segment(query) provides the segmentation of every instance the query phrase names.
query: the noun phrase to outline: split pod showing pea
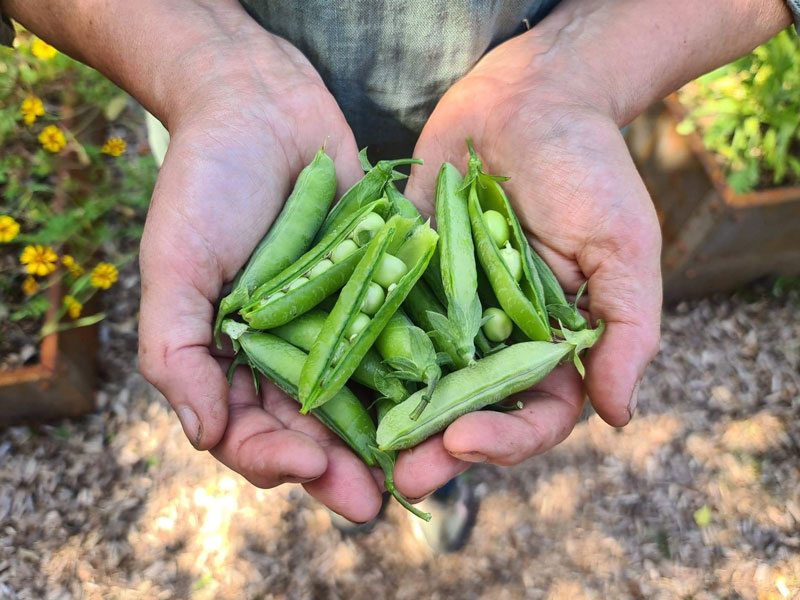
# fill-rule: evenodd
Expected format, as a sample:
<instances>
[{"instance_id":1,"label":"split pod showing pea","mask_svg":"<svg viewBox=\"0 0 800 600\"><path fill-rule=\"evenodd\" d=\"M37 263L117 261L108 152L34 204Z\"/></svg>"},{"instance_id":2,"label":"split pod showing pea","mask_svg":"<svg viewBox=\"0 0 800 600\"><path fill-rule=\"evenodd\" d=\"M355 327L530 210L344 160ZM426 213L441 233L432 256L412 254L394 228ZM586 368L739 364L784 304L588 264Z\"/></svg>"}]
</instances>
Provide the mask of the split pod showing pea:
<instances>
[{"instance_id":1,"label":"split pod showing pea","mask_svg":"<svg viewBox=\"0 0 800 600\"><path fill-rule=\"evenodd\" d=\"M551 333L542 284L531 257L531 249L508 199L499 183L506 178L486 174L482 170L482 163L468 139L470 155L468 175L466 181L469 186L468 208L477 255L501 308L529 339L537 341L551 340Z\"/></svg>"},{"instance_id":2,"label":"split pod showing pea","mask_svg":"<svg viewBox=\"0 0 800 600\"><path fill-rule=\"evenodd\" d=\"M374 236L384 225L382 214L386 215L389 208L388 200L380 199L359 209L294 263L253 292L254 300L239 312L245 320L254 329L270 329L286 323L314 307L345 285L366 250L366 245L360 245L353 238L357 229L361 234L360 241L365 241L370 233Z\"/></svg>"},{"instance_id":3,"label":"split pod showing pea","mask_svg":"<svg viewBox=\"0 0 800 600\"><path fill-rule=\"evenodd\" d=\"M394 215L370 243L347 283L343 288L311 351L304 367L299 387L302 413L327 402L346 382L396 310L402 303L427 266L438 241L438 236L428 223L417 225L415 221ZM385 290L385 300L371 317L361 310L373 281Z\"/></svg>"},{"instance_id":4,"label":"split pod showing pea","mask_svg":"<svg viewBox=\"0 0 800 600\"><path fill-rule=\"evenodd\" d=\"M595 343L603 331L603 327L600 323L597 329L576 332L564 331L565 341L560 343L542 342L526 342L513 345L478 361L470 368L458 370L442 378L433 393L424 414L418 419L413 418L421 397L421 392L417 392L385 414L379 424L377 434L379 448L386 451L395 451L412 447L444 429L460 416L480 409L500 401L515 393L525 390L542 379L564 360L571 357L577 367L580 362L579 353Z\"/></svg>"},{"instance_id":5,"label":"split pod showing pea","mask_svg":"<svg viewBox=\"0 0 800 600\"><path fill-rule=\"evenodd\" d=\"M317 153L312 162L303 169L298 176L293 189L280 214L251 255L247 263L235 280L232 291L220 301L214 331L216 341L219 346L219 329L223 319L249 302L254 291L261 285L287 267L308 249L324 220L335 195L337 179L333 160L321 149Z\"/></svg>"}]
</instances>

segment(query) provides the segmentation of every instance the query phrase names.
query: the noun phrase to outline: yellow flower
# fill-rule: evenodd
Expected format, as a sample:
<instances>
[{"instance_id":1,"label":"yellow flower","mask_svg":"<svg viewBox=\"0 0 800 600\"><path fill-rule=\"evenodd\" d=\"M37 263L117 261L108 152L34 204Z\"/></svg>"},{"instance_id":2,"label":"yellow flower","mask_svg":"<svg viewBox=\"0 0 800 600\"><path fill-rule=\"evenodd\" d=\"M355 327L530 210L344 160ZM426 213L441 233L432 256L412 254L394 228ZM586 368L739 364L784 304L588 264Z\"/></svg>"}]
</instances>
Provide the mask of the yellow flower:
<instances>
[{"instance_id":1,"label":"yellow flower","mask_svg":"<svg viewBox=\"0 0 800 600\"><path fill-rule=\"evenodd\" d=\"M58 258L56 254L50 246L44 246L38 245L29 245L25 247L20 258L21 264L25 265L29 274L44 277L55 270Z\"/></svg>"},{"instance_id":2,"label":"yellow flower","mask_svg":"<svg viewBox=\"0 0 800 600\"><path fill-rule=\"evenodd\" d=\"M99 263L93 270L91 275L90 282L92 286L103 289L108 289L118 280L118 273L117 269L113 264L107 263Z\"/></svg>"},{"instance_id":3,"label":"yellow flower","mask_svg":"<svg viewBox=\"0 0 800 600\"><path fill-rule=\"evenodd\" d=\"M77 278L84 274L85 271L83 267L77 263L71 255L63 255L61 261L64 266L68 271L73 278Z\"/></svg>"},{"instance_id":4,"label":"yellow flower","mask_svg":"<svg viewBox=\"0 0 800 600\"><path fill-rule=\"evenodd\" d=\"M83 307L82 303L78 302L73 296L68 295L64 297L64 304L67 308L68 314L72 319L77 319L80 315Z\"/></svg>"},{"instance_id":5,"label":"yellow flower","mask_svg":"<svg viewBox=\"0 0 800 600\"><path fill-rule=\"evenodd\" d=\"M60 152L66 146L66 140L62 131L56 125L50 125L43 129L38 138L43 148L49 152L56 153Z\"/></svg>"},{"instance_id":6,"label":"yellow flower","mask_svg":"<svg viewBox=\"0 0 800 600\"><path fill-rule=\"evenodd\" d=\"M124 153L126 149L126 142L122 139L118 137L112 137L107 140L103 146L101 151L112 156L117 157Z\"/></svg>"},{"instance_id":7,"label":"yellow flower","mask_svg":"<svg viewBox=\"0 0 800 600\"><path fill-rule=\"evenodd\" d=\"M33 276L28 276L24 281L22 285L22 290L26 296L31 296L39 291L39 285Z\"/></svg>"},{"instance_id":8,"label":"yellow flower","mask_svg":"<svg viewBox=\"0 0 800 600\"><path fill-rule=\"evenodd\" d=\"M34 56L40 59L46 60L50 60L54 58L58 52L54 47L39 39L35 39L31 45L31 51Z\"/></svg>"},{"instance_id":9,"label":"yellow flower","mask_svg":"<svg viewBox=\"0 0 800 600\"><path fill-rule=\"evenodd\" d=\"M39 116L43 116L45 114L42 100L35 96L29 96L22 102L20 110L24 118L24 122L28 125L33 124Z\"/></svg>"},{"instance_id":10,"label":"yellow flower","mask_svg":"<svg viewBox=\"0 0 800 600\"><path fill-rule=\"evenodd\" d=\"M20 227L18 222L13 218L3 214L0 218L0 243L6 243L11 241L16 237L19 232Z\"/></svg>"}]
</instances>

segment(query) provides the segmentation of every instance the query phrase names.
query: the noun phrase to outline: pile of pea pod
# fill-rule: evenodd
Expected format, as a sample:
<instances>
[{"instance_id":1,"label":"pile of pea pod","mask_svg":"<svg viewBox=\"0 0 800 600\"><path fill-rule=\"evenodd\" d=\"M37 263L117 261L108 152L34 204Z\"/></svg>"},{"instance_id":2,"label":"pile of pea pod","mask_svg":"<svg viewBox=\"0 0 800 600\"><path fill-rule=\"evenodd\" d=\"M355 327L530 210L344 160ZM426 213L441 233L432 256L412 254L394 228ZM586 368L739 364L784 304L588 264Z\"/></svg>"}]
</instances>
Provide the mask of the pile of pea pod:
<instances>
[{"instance_id":1,"label":"pile of pea pod","mask_svg":"<svg viewBox=\"0 0 800 600\"><path fill-rule=\"evenodd\" d=\"M405 177L394 168L422 162L414 159L382 161L371 167L362 151L365 174L331 209L338 181L333 162L322 149L301 172L283 210L219 304L215 332L218 344L221 331L230 337L237 353L230 372L242 363L268 378L344 440L367 465L383 469L386 489L405 507L426 521L431 517L410 504L397 490L392 478L396 452L419 444L468 412L487 408L507 410L506 398L535 384L560 363L571 360L583 376L580 353L598 341L603 325L591 329L574 302L570 304L552 271L529 244L501 184L506 178L484 174L480 160L468 139L470 156L466 178L450 163L442 165L435 187L436 231L393 183Z\"/></svg>"}]
</instances>

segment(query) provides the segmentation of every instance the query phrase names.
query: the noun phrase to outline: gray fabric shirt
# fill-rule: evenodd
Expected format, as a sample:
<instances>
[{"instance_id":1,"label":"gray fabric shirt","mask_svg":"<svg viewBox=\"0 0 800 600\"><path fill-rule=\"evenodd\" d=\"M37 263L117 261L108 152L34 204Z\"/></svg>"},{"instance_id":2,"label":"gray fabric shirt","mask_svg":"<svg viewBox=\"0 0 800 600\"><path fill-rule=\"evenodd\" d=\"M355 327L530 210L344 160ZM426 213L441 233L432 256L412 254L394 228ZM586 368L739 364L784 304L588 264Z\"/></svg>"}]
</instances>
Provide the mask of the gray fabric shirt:
<instances>
[{"instance_id":1,"label":"gray fabric shirt","mask_svg":"<svg viewBox=\"0 0 800 600\"><path fill-rule=\"evenodd\" d=\"M376 156L409 153L424 124L438 101L451 85L465 74L492 47L526 30L526 21L531 26L543 18L560 0L427 0L423 2L394 2L390 0L241 0L242 4L261 25L291 42L310 59L337 100L355 134L359 147L370 146Z\"/></svg>"}]
</instances>

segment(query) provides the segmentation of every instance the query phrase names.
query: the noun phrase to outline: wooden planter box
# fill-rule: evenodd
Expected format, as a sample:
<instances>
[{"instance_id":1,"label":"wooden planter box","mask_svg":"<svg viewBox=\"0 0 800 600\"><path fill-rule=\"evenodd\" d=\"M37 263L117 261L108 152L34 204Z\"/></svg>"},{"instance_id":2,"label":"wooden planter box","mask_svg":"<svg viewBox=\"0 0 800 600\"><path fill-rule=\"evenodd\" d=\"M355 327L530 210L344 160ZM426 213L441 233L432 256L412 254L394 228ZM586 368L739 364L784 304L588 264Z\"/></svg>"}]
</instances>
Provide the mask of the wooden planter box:
<instances>
[{"instance_id":1,"label":"wooden planter box","mask_svg":"<svg viewBox=\"0 0 800 600\"><path fill-rule=\"evenodd\" d=\"M0 372L0 427L33 420L38 421L79 416L92 410L94 406L94 387L96 371L97 341L97 325L51 334L41 342L39 363L14 370ZM56 285L47 290L51 306L47 319L51 318L58 309L61 298L61 287Z\"/></svg>"},{"instance_id":2,"label":"wooden planter box","mask_svg":"<svg viewBox=\"0 0 800 600\"><path fill-rule=\"evenodd\" d=\"M737 195L727 184L723 174L713 155L706 150L698 132L683 137L674 130L687 112L673 95L648 110L631 124L626 136L631 153L656 206L663 236L662 265L665 301L672 302L683 298L702 296L718 291L728 291L767 274L800 275L800 187L788 187Z\"/></svg>"}]
</instances>

